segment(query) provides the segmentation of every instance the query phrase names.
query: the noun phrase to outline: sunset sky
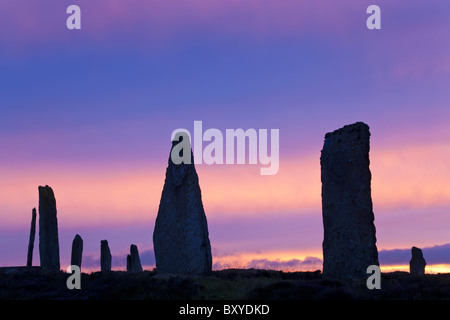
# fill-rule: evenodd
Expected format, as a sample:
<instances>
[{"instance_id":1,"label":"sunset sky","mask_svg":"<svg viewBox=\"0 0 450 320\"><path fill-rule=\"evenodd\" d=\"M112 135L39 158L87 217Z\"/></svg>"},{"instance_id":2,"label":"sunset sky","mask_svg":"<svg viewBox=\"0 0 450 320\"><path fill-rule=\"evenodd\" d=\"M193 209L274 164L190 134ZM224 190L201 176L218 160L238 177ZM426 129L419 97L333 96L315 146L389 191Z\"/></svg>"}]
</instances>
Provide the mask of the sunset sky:
<instances>
[{"instance_id":1,"label":"sunset sky","mask_svg":"<svg viewBox=\"0 0 450 320\"><path fill-rule=\"evenodd\" d=\"M320 153L326 133L358 121L366 122L371 128L370 165L377 241L381 267L386 269L409 264L411 246L423 248L428 272L450 271L450 182L450 2L446 0L339 0L157 0L41 0L0 0L0 266L25 265L32 208L38 206L38 185L50 185L57 199L61 268L69 266L71 242L77 232L84 240L83 267L94 270L99 267L100 240L108 239L113 256L113 265L118 268L125 267L130 244L137 244L143 264L149 268L154 266L152 235L165 175L173 130L183 127L193 133L194 120L202 120L204 129L280 129L280 167L277 175L260 176L260 165L196 165L208 221L214 268L249 267L301 270L321 269L323 231L321 209ZM382 30L368 30L366 9L372 3L381 7ZM71 3L81 7L81 30L68 30L66 9ZM38 240L36 236L33 264L39 265Z\"/></svg>"}]
</instances>

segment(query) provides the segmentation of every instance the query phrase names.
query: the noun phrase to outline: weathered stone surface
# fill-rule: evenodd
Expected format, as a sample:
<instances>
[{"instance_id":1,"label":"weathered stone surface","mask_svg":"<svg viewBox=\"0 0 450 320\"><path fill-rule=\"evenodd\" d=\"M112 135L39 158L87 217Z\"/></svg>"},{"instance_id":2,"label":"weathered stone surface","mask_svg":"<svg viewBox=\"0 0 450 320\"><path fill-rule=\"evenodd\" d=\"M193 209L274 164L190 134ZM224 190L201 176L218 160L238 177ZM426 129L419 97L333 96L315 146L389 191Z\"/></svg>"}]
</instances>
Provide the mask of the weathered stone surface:
<instances>
[{"instance_id":1,"label":"weathered stone surface","mask_svg":"<svg viewBox=\"0 0 450 320\"><path fill-rule=\"evenodd\" d=\"M324 229L323 252L323 274L325 278L348 279L366 277L366 270L369 265L379 265L371 193L371 173L369 167L370 134L369 127L361 122L344 127L331 133L326 134L321 156L322 204L323 225Z\"/></svg>"},{"instance_id":2,"label":"weathered stone surface","mask_svg":"<svg viewBox=\"0 0 450 320\"><path fill-rule=\"evenodd\" d=\"M136 245L132 244L130 247L130 255L128 255L130 260L129 263L129 267L128 271L133 272L139 272L143 271L142 265L141 264L138 250ZM127 261L127 267L128 265L128 259Z\"/></svg>"},{"instance_id":3,"label":"weathered stone surface","mask_svg":"<svg viewBox=\"0 0 450 320\"><path fill-rule=\"evenodd\" d=\"M191 164L182 163L175 166L169 154L169 161L165 181L155 225L153 236L154 248L157 271L159 273L200 274L206 274L211 272L212 260L207 221L202 202L198 177L194 165L193 155L191 150ZM172 148L180 142L172 142Z\"/></svg>"},{"instance_id":4,"label":"weathered stone surface","mask_svg":"<svg viewBox=\"0 0 450 320\"><path fill-rule=\"evenodd\" d=\"M71 265L75 265L79 267L81 269L82 258L83 246L83 241L80 235L76 234L76 235L73 240L72 244L71 261Z\"/></svg>"},{"instance_id":5,"label":"weathered stone surface","mask_svg":"<svg viewBox=\"0 0 450 320\"><path fill-rule=\"evenodd\" d=\"M34 246L35 237L36 227L36 218L37 214L36 212L36 208L33 208L32 211L32 218L30 230L29 243L28 247L27 262L27 266L30 267L32 266L32 262Z\"/></svg>"},{"instance_id":6,"label":"weathered stone surface","mask_svg":"<svg viewBox=\"0 0 450 320\"><path fill-rule=\"evenodd\" d=\"M422 250L419 248L413 246L411 250L412 256L411 260L410 261L410 273L413 274L425 274L425 270L426 262L423 256Z\"/></svg>"},{"instance_id":7,"label":"weathered stone surface","mask_svg":"<svg viewBox=\"0 0 450 320\"><path fill-rule=\"evenodd\" d=\"M39 240L40 262L42 269L46 271L60 271L60 264L59 245L58 234L57 215L56 202L53 190L48 186L43 187L41 186L38 188L39 192Z\"/></svg>"},{"instance_id":8,"label":"weathered stone surface","mask_svg":"<svg viewBox=\"0 0 450 320\"><path fill-rule=\"evenodd\" d=\"M110 271L111 271L112 259L112 258L109 246L107 240L101 240L101 256L100 260L101 266L101 271L105 272Z\"/></svg>"}]
</instances>

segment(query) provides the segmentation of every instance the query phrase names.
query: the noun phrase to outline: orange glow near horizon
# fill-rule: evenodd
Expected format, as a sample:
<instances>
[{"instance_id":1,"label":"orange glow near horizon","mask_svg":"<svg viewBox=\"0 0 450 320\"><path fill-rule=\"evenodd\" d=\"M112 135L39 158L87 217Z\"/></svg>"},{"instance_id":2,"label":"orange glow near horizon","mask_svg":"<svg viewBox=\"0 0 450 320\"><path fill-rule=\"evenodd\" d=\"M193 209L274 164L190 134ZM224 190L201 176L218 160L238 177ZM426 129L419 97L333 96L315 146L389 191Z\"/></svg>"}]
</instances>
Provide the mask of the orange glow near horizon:
<instances>
[{"instance_id":1,"label":"orange glow near horizon","mask_svg":"<svg viewBox=\"0 0 450 320\"><path fill-rule=\"evenodd\" d=\"M450 264L436 264L432 265L427 265L425 269L425 274L450 273ZM386 273L398 271L407 272L409 273L409 265L385 265L387 266L380 265L380 268L381 272L385 272Z\"/></svg>"},{"instance_id":2,"label":"orange glow near horizon","mask_svg":"<svg viewBox=\"0 0 450 320\"><path fill-rule=\"evenodd\" d=\"M213 256L213 264L218 266L213 270L234 269L247 269L251 268L260 269L279 270L284 272L307 271L314 271L318 270L322 271L322 263L318 260L318 263L304 264L299 267L299 264L294 264L291 266L287 263L294 260L304 261L308 259L319 259L323 259L322 252L312 251L298 251L292 250L290 251L276 251L254 252L243 252L222 256ZM426 265L425 274L450 273L450 264L432 264ZM380 264L381 272L388 273L400 271L409 273L409 265L388 265ZM84 272L97 272L99 268L86 267ZM151 270L156 266L153 265L143 265L144 269ZM123 271L127 268L123 267L114 267L113 269L117 271ZM257 260L264 260L260 263L257 263ZM273 264L279 266L274 268Z\"/></svg>"},{"instance_id":3,"label":"orange glow near horizon","mask_svg":"<svg viewBox=\"0 0 450 320\"><path fill-rule=\"evenodd\" d=\"M213 263L217 263L225 269L232 268L249 268L249 263L255 260L264 260L281 263L293 260L298 260L303 261L309 258L315 258L322 259L322 254L321 252L306 250L290 250L282 251L276 250L278 251L250 252L243 252L222 256L213 256ZM323 267L320 263L320 266L316 264L307 269L314 271ZM294 270L291 268L285 268L279 268L285 271Z\"/></svg>"},{"instance_id":4,"label":"orange glow near horizon","mask_svg":"<svg viewBox=\"0 0 450 320\"><path fill-rule=\"evenodd\" d=\"M450 273L450 265L446 264L439 264L435 265L430 265L426 267L425 274L429 274ZM409 265L397 265L393 266L380 266L381 273L389 273L398 271L405 272L409 272ZM225 268L216 270L233 269L238 268L240 269L246 265L238 262L234 262ZM318 270L322 271L322 268L314 268L298 270L288 269L279 270L284 272L307 271L314 271ZM99 271L99 268L83 268L83 273L90 273ZM126 271L126 267L113 267L112 269L115 271ZM143 266L144 270L151 270L156 266Z\"/></svg>"}]
</instances>

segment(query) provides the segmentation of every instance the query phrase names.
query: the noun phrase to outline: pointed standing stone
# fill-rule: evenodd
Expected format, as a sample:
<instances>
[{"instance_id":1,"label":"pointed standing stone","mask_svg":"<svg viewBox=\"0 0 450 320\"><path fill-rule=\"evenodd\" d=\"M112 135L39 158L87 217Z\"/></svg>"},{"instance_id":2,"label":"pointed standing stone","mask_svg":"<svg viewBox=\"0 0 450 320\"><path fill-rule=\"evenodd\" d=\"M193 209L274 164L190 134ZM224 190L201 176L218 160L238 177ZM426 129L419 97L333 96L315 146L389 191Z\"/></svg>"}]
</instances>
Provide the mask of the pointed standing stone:
<instances>
[{"instance_id":1,"label":"pointed standing stone","mask_svg":"<svg viewBox=\"0 0 450 320\"><path fill-rule=\"evenodd\" d=\"M30 232L28 249L27 262L27 266L30 267L32 266L32 262L34 246L35 237L36 227L36 217L37 213L36 212L36 208L33 208L32 211L32 218Z\"/></svg>"},{"instance_id":2,"label":"pointed standing stone","mask_svg":"<svg viewBox=\"0 0 450 320\"><path fill-rule=\"evenodd\" d=\"M41 269L48 271L60 271L60 264L58 232L56 202L53 190L47 185L44 187L41 186L38 188L39 192L39 246Z\"/></svg>"},{"instance_id":3,"label":"pointed standing stone","mask_svg":"<svg viewBox=\"0 0 450 320\"><path fill-rule=\"evenodd\" d=\"M410 273L413 274L425 274L425 270L426 262L423 256L422 250L419 248L413 246L411 250L412 254L412 257L410 261Z\"/></svg>"},{"instance_id":4,"label":"pointed standing stone","mask_svg":"<svg viewBox=\"0 0 450 320\"><path fill-rule=\"evenodd\" d=\"M204 274L211 272L212 264L211 250L206 217L202 203L200 187L191 150L191 164L174 164L170 156L164 185L153 235L154 248L157 271L159 273ZM182 141L173 141L171 152L173 148Z\"/></svg>"},{"instance_id":5,"label":"pointed standing stone","mask_svg":"<svg viewBox=\"0 0 450 320\"><path fill-rule=\"evenodd\" d=\"M101 243L101 271L105 272L110 271L111 271L111 266L112 258L109 246L107 240L102 240Z\"/></svg>"},{"instance_id":6,"label":"pointed standing stone","mask_svg":"<svg viewBox=\"0 0 450 320\"><path fill-rule=\"evenodd\" d=\"M128 264L128 256L130 261L129 271L132 272L139 272L143 271L142 265L141 264L138 250L136 245L132 244L130 247L130 255L128 255L127 260L127 266Z\"/></svg>"},{"instance_id":7,"label":"pointed standing stone","mask_svg":"<svg viewBox=\"0 0 450 320\"><path fill-rule=\"evenodd\" d=\"M71 265L75 265L79 267L81 269L82 258L83 246L83 241L80 235L76 234L76 235L72 243L71 261Z\"/></svg>"},{"instance_id":8,"label":"pointed standing stone","mask_svg":"<svg viewBox=\"0 0 450 320\"><path fill-rule=\"evenodd\" d=\"M355 278L366 277L366 271L369 265L379 265L371 194L371 173L369 167L370 132L368 126L361 122L344 127L331 133L326 134L321 156L322 204L323 225L324 229L323 252L323 274L325 278L333 278L345 280Z\"/></svg>"}]
</instances>

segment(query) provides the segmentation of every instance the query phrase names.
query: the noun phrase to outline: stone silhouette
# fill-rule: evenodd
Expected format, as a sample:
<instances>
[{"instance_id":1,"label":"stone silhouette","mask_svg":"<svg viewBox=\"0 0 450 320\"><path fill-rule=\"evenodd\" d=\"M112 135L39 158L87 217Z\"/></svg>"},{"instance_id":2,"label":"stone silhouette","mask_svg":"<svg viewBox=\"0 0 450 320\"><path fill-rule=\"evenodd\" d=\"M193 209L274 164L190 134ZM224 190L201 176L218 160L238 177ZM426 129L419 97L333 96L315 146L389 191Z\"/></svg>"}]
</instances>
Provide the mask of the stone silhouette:
<instances>
[{"instance_id":1,"label":"stone silhouette","mask_svg":"<svg viewBox=\"0 0 450 320\"><path fill-rule=\"evenodd\" d=\"M127 257L127 271L132 272L139 272L143 271L142 265L141 264L138 250L136 245L132 244L130 247L130 253Z\"/></svg>"},{"instance_id":2,"label":"stone silhouette","mask_svg":"<svg viewBox=\"0 0 450 320\"><path fill-rule=\"evenodd\" d=\"M71 259L71 265L75 265L79 267L81 269L82 258L83 246L83 241L80 235L76 234L76 235L73 240L72 244Z\"/></svg>"},{"instance_id":3,"label":"stone silhouette","mask_svg":"<svg viewBox=\"0 0 450 320\"><path fill-rule=\"evenodd\" d=\"M110 250L107 240L101 240L101 258L100 256L101 270L102 272L106 272L111 271L112 259L111 253Z\"/></svg>"},{"instance_id":4,"label":"stone silhouette","mask_svg":"<svg viewBox=\"0 0 450 320\"><path fill-rule=\"evenodd\" d=\"M360 121L325 135L324 145L321 154L322 209L324 233L323 248L323 277L346 280L355 278L366 277L366 271L369 265L379 265L371 193L371 173L369 167L370 134L369 127Z\"/></svg>"},{"instance_id":5,"label":"stone silhouette","mask_svg":"<svg viewBox=\"0 0 450 320\"><path fill-rule=\"evenodd\" d=\"M126 264L126 268L127 272L131 272L131 256L129 253L127 256Z\"/></svg>"},{"instance_id":6,"label":"stone silhouette","mask_svg":"<svg viewBox=\"0 0 450 320\"><path fill-rule=\"evenodd\" d=\"M59 271L60 269L59 242L58 237L57 213L55 196L53 190L47 185L44 187L41 186L38 188L39 192L39 247L41 268L46 271Z\"/></svg>"},{"instance_id":7,"label":"stone silhouette","mask_svg":"<svg viewBox=\"0 0 450 320\"><path fill-rule=\"evenodd\" d=\"M28 249L27 260L27 266L30 267L32 266L32 262L34 246L35 237L36 227L36 218L37 214L36 212L36 208L33 208L32 211L32 218L30 232Z\"/></svg>"},{"instance_id":8,"label":"stone silhouette","mask_svg":"<svg viewBox=\"0 0 450 320\"><path fill-rule=\"evenodd\" d=\"M212 259L206 215L203 207L198 177L194 165L193 157L189 141L189 150L191 154L190 164L184 163L174 164L170 155L166 172L166 176L154 229L153 238L157 273L174 273L200 275L211 272L212 264ZM189 139L186 134L180 140L172 142L171 154L174 147L184 139Z\"/></svg>"},{"instance_id":9,"label":"stone silhouette","mask_svg":"<svg viewBox=\"0 0 450 320\"><path fill-rule=\"evenodd\" d=\"M414 246L411 248L412 257L410 261L410 273L413 274L425 274L425 270L426 262L423 256L422 250L421 249Z\"/></svg>"}]
</instances>

